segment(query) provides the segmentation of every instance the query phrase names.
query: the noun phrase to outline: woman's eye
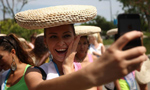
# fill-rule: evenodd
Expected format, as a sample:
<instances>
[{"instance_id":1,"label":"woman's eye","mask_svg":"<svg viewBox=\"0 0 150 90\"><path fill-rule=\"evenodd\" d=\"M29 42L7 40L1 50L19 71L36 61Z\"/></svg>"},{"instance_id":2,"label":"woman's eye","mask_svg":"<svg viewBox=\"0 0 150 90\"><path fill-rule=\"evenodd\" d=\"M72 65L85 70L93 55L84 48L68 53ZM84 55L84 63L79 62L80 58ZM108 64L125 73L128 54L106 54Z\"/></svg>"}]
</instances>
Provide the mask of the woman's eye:
<instances>
[{"instance_id":1,"label":"woman's eye","mask_svg":"<svg viewBox=\"0 0 150 90\"><path fill-rule=\"evenodd\" d=\"M53 38L57 38L57 36L50 36L51 40Z\"/></svg>"},{"instance_id":2,"label":"woman's eye","mask_svg":"<svg viewBox=\"0 0 150 90\"><path fill-rule=\"evenodd\" d=\"M64 35L64 39L65 38L71 37L71 35Z\"/></svg>"},{"instance_id":3,"label":"woman's eye","mask_svg":"<svg viewBox=\"0 0 150 90\"><path fill-rule=\"evenodd\" d=\"M87 45L87 43L85 42L82 44Z\"/></svg>"},{"instance_id":4,"label":"woman's eye","mask_svg":"<svg viewBox=\"0 0 150 90\"><path fill-rule=\"evenodd\" d=\"M80 41L78 44L79 45L81 45Z\"/></svg>"}]
</instances>

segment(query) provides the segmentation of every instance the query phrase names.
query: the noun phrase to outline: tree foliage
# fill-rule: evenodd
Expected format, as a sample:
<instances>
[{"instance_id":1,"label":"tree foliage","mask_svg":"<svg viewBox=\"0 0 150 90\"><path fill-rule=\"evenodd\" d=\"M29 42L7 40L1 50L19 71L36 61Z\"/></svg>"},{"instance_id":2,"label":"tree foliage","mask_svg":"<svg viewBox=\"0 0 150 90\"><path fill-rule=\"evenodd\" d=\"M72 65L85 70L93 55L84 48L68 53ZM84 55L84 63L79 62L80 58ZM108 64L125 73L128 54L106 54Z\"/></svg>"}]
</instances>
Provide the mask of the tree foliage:
<instances>
[{"instance_id":1,"label":"tree foliage","mask_svg":"<svg viewBox=\"0 0 150 90\"><path fill-rule=\"evenodd\" d=\"M29 41L30 37L33 33L37 33L38 34L43 32L44 31L40 29L38 30L28 30L21 27L16 23L15 24L13 19L8 19L5 21L0 21L0 26L1 24L0 30L1 28L1 33L6 34L14 33L15 34L20 37L22 37Z\"/></svg>"},{"instance_id":2,"label":"tree foliage","mask_svg":"<svg viewBox=\"0 0 150 90\"><path fill-rule=\"evenodd\" d=\"M150 0L117 0L123 4L123 8L122 9L127 13L139 13L141 16L142 21L141 19L142 22L142 29L145 29L143 30L148 29L150 32ZM148 25L148 26L145 25L149 24Z\"/></svg>"},{"instance_id":3,"label":"tree foliage","mask_svg":"<svg viewBox=\"0 0 150 90\"><path fill-rule=\"evenodd\" d=\"M14 19L15 13L20 12L25 5L30 1L28 0L0 0L0 9L2 12L3 16L3 20L7 19L6 18L6 15L8 15L13 19Z\"/></svg>"},{"instance_id":4,"label":"tree foliage","mask_svg":"<svg viewBox=\"0 0 150 90\"><path fill-rule=\"evenodd\" d=\"M96 18L95 18L92 20L88 22L82 24L82 25L86 25L97 26L101 28L103 32L102 34L106 34L107 29L108 30L116 27L112 22L107 21L104 17L97 15Z\"/></svg>"}]
</instances>

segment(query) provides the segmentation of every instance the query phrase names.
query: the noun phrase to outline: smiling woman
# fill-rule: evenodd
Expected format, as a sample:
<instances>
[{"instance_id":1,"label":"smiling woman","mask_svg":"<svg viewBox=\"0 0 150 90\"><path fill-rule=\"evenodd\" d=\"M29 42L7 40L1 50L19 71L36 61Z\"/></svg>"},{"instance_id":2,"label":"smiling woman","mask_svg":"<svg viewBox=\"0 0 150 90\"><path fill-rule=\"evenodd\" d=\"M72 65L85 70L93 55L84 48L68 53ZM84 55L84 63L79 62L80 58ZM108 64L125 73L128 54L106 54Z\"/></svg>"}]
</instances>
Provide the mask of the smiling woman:
<instances>
[{"instance_id":1,"label":"smiling woman","mask_svg":"<svg viewBox=\"0 0 150 90\"><path fill-rule=\"evenodd\" d=\"M65 59L65 56L67 52L69 46L71 42L72 41L73 41L75 35L74 34L72 29L72 25L63 25L61 26L53 27L45 29L45 41L46 47L47 45L50 51L53 56L53 61L56 62L58 61L61 62Z\"/></svg>"}]
</instances>

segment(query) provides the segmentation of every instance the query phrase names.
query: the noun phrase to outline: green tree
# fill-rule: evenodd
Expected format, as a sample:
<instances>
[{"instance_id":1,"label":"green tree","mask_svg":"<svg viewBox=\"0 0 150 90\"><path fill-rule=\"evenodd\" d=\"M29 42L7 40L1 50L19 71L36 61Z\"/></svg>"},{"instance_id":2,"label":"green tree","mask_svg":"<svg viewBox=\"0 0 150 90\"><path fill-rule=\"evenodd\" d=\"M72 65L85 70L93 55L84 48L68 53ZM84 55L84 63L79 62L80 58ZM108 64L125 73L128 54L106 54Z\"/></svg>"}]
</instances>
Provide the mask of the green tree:
<instances>
[{"instance_id":1,"label":"green tree","mask_svg":"<svg viewBox=\"0 0 150 90\"><path fill-rule=\"evenodd\" d=\"M105 19L104 17L97 15L96 18L95 18L92 20L88 22L82 24L82 25L86 25L97 26L101 28L103 32L101 33L105 35L107 30L117 27L113 24L114 23L110 21L110 22Z\"/></svg>"},{"instance_id":2,"label":"green tree","mask_svg":"<svg viewBox=\"0 0 150 90\"><path fill-rule=\"evenodd\" d=\"M150 8L149 10L150 6L150 0L117 0L123 4L123 8L122 9L127 13L139 13L141 15L142 27L143 30L147 28L148 28L148 31L150 31ZM148 27L146 26L148 23Z\"/></svg>"},{"instance_id":3,"label":"green tree","mask_svg":"<svg viewBox=\"0 0 150 90\"><path fill-rule=\"evenodd\" d=\"M11 19L14 19L12 20L11 21L12 24L9 24L9 26L5 28L7 28L7 30L11 29L9 28L14 26L11 26L15 24L15 18L14 20L15 14L15 13L20 12L26 4L30 1L32 0L0 0L0 10L3 12L0 14L3 14L3 21L6 21L7 24L8 19L7 21L6 15L9 15ZM3 27L0 23L0 32L1 34L2 27Z\"/></svg>"},{"instance_id":4,"label":"green tree","mask_svg":"<svg viewBox=\"0 0 150 90\"><path fill-rule=\"evenodd\" d=\"M5 21L0 21L1 29L1 33L6 34L14 33L15 34L20 37L22 37L29 41L30 37L33 33L37 33L38 34L43 32L44 31L40 29L36 30L28 30L21 27L16 23L15 24L13 19L8 19Z\"/></svg>"}]
</instances>

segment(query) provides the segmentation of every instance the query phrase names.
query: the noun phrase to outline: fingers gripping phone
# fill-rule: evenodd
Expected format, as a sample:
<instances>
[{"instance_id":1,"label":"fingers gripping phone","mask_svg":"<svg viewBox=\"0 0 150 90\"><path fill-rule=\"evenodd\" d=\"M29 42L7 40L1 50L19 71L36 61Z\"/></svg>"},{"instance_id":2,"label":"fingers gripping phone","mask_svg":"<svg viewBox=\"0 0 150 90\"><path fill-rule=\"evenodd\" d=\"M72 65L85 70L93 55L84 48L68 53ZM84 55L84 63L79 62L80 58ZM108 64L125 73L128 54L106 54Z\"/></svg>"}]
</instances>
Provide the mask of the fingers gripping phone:
<instances>
[{"instance_id":1,"label":"fingers gripping phone","mask_svg":"<svg viewBox=\"0 0 150 90\"><path fill-rule=\"evenodd\" d=\"M140 31L141 31L140 24L141 26L140 18L139 14L119 14L117 18L118 20L118 33L115 37L115 39L116 41L119 37L127 32L135 30ZM133 40L128 43L123 49L124 50L132 48L137 46L141 46L142 45L141 38L137 38Z\"/></svg>"}]
</instances>

